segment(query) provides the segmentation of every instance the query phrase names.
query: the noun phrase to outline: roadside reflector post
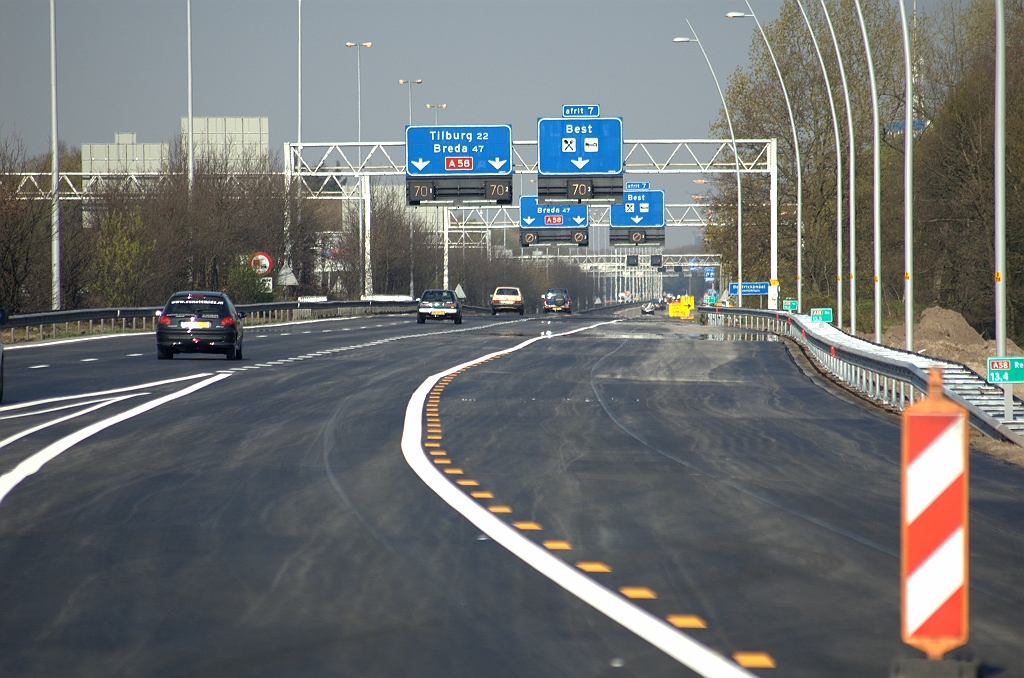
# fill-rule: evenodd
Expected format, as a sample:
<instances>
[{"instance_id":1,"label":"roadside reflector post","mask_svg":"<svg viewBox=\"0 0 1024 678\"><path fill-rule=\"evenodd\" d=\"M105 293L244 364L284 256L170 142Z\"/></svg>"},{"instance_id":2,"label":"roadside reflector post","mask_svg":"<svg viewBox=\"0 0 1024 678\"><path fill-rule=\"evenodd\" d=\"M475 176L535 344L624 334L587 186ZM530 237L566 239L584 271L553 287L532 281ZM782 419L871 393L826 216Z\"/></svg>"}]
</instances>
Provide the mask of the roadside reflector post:
<instances>
[{"instance_id":1,"label":"roadside reflector post","mask_svg":"<svg viewBox=\"0 0 1024 678\"><path fill-rule=\"evenodd\" d=\"M952 662L941 662L945 653L966 644L968 637L968 558L969 554L968 515L969 468L968 463L968 415L965 409L944 396L941 368L931 367L927 397L908 407L902 413L901 494L901 634L903 642L925 653L928 660L898 661L894 667L894 675L909 676L940 675ZM955 662L975 666L975 662Z\"/></svg>"}]
</instances>

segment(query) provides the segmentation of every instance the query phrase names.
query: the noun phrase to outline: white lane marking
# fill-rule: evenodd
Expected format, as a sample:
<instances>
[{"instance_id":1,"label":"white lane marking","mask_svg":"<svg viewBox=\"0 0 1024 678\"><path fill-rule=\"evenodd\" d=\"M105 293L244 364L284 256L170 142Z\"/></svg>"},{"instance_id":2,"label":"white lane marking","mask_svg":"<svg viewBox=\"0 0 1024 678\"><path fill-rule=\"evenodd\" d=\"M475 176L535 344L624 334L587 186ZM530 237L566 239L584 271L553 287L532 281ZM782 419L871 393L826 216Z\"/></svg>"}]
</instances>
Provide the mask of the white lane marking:
<instances>
[{"instance_id":1,"label":"white lane marking","mask_svg":"<svg viewBox=\"0 0 1024 678\"><path fill-rule=\"evenodd\" d=\"M141 395L148 395L148 393L144 392L124 395L99 401L89 401L89 403L77 403L73 406L80 406L92 403L96 403L93 406L35 426L24 430L0 441L0 449L11 443L28 436L35 432L91 412L110 404Z\"/></svg>"},{"instance_id":2,"label":"white lane marking","mask_svg":"<svg viewBox=\"0 0 1024 678\"><path fill-rule=\"evenodd\" d=\"M21 462L13 469L0 477L0 502L23 480L39 471L43 466L74 445L109 427L144 413L166 403L190 394L216 382L232 376L227 374L213 375L207 379L175 392L139 405L131 409L90 425L56 441Z\"/></svg>"},{"instance_id":3,"label":"white lane marking","mask_svg":"<svg viewBox=\"0 0 1024 678\"><path fill-rule=\"evenodd\" d=\"M324 333L329 333L334 331L330 329L326 329L321 331Z\"/></svg>"},{"instance_id":4,"label":"white lane marking","mask_svg":"<svg viewBox=\"0 0 1024 678\"><path fill-rule=\"evenodd\" d=\"M266 335L256 335L256 338L265 338L268 336Z\"/></svg>"},{"instance_id":5,"label":"white lane marking","mask_svg":"<svg viewBox=\"0 0 1024 678\"><path fill-rule=\"evenodd\" d=\"M279 336L291 336L292 333L280 333Z\"/></svg>"},{"instance_id":6,"label":"white lane marking","mask_svg":"<svg viewBox=\"0 0 1024 678\"><path fill-rule=\"evenodd\" d=\"M110 398L106 398L98 400L92 400L81 402L77 402L49 408L16 414L0 416L0 420L6 420L10 419L21 418L54 412L94 404L100 402L110 402Z\"/></svg>"},{"instance_id":7,"label":"white lane marking","mask_svg":"<svg viewBox=\"0 0 1024 678\"><path fill-rule=\"evenodd\" d=\"M139 332L110 334L53 340L40 343L32 342L5 346L4 351L10 351L53 346L65 344L129 337L154 336L156 332L149 331L145 332Z\"/></svg>"},{"instance_id":8,"label":"white lane marking","mask_svg":"<svg viewBox=\"0 0 1024 678\"><path fill-rule=\"evenodd\" d=\"M302 334L311 334L311 331L310 331L306 330L308 331L303 331Z\"/></svg>"},{"instance_id":9,"label":"white lane marking","mask_svg":"<svg viewBox=\"0 0 1024 678\"><path fill-rule=\"evenodd\" d=\"M211 376L211 373L200 373L194 375L163 380L132 386L102 391L43 399L5 406L0 406L0 412L26 408L49 403L108 395L150 388L167 384L197 379Z\"/></svg>"},{"instance_id":10,"label":"white lane marking","mask_svg":"<svg viewBox=\"0 0 1024 678\"><path fill-rule=\"evenodd\" d=\"M37 365L29 366L28 369L38 369L47 368L51 365L47 364L41 364Z\"/></svg>"},{"instance_id":11,"label":"white lane marking","mask_svg":"<svg viewBox=\"0 0 1024 678\"><path fill-rule=\"evenodd\" d=\"M98 361L98 358L84 358L86 359L81 359L80 362L89 362Z\"/></svg>"},{"instance_id":12,"label":"white lane marking","mask_svg":"<svg viewBox=\"0 0 1024 678\"><path fill-rule=\"evenodd\" d=\"M139 357L145 355L141 353L132 353L130 354L126 354L126 357Z\"/></svg>"},{"instance_id":13,"label":"white lane marking","mask_svg":"<svg viewBox=\"0 0 1024 678\"><path fill-rule=\"evenodd\" d=\"M491 358L512 353L543 339L567 335L620 321L616 320L597 324L555 335L531 338L509 349L488 354L431 376L422 383L412 395L407 408L401 446L404 457L412 469L435 493L492 539L563 588L706 678L754 678L754 675L618 594L602 586L524 536L496 517L454 485L431 463L421 445L423 408L430 389L443 377Z\"/></svg>"}]
</instances>

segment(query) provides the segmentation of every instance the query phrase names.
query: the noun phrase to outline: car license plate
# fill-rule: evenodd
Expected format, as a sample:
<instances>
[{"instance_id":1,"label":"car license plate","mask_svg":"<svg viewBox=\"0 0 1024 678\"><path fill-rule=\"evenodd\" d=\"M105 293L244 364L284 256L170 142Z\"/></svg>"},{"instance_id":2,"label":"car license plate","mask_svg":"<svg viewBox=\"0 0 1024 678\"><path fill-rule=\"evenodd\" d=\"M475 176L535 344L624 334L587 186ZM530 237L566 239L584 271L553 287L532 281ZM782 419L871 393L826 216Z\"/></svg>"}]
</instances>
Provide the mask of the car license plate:
<instances>
[{"instance_id":1,"label":"car license plate","mask_svg":"<svg viewBox=\"0 0 1024 678\"><path fill-rule=\"evenodd\" d=\"M445 312L443 311L433 311L432 314L434 316L441 316L445 315Z\"/></svg>"},{"instance_id":2,"label":"car license plate","mask_svg":"<svg viewBox=\"0 0 1024 678\"><path fill-rule=\"evenodd\" d=\"M207 321L181 321L181 327L187 329L208 329L211 327L211 323Z\"/></svg>"}]
</instances>

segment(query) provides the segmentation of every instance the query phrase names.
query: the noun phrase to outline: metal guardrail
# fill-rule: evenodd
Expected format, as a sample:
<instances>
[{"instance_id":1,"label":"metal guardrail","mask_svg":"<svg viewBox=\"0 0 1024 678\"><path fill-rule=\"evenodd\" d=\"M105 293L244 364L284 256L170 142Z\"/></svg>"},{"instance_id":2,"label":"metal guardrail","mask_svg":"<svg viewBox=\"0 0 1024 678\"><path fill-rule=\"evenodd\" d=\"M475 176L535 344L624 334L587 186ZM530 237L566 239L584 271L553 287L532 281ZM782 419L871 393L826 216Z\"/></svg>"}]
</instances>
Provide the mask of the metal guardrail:
<instances>
[{"instance_id":1,"label":"metal guardrail","mask_svg":"<svg viewBox=\"0 0 1024 678\"><path fill-rule=\"evenodd\" d=\"M98 321L100 333L107 331L106 326L108 320L112 331L144 330L151 329L156 317L156 313L162 306L132 307L70 310L23 314L10 316L2 329L11 329L12 343L18 341L16 329L25 328L24 340L46 338L47 334L52 337L87 334L93 334ZM271 322L282 322L314 317L329 317L347 309L366 308L372 312L403 313L415 310L415 302L391 301L354 301L278 302L251 304L237 304L235 308L248 314L247 324L259 325ZM77 323L77 328L72 330L71 323ZM63 333L57 328L63 324Z\"/></svg>"},{"instance_id":2,"label":"metal guardrail","mask_svg":"<svg viewBox=\"0 0 1024 678\"><path fill-rule=\"evenodd\" d=\"M942 367L945 395L969 410L971 425L992 437L1024 446L1024 401L1013 397L1013 419L1004 419L1003 390L987 383L985 379L963 364L878 344L849 334L829 324L811 321L809 316L782 311L700 306L697 310L705 316L709 325L728 326L776 333L802 343L825 370L850 387L884 404L899 410L924 397L928 388L928 369L933 366Z\"/></svg>"}]
</instances>

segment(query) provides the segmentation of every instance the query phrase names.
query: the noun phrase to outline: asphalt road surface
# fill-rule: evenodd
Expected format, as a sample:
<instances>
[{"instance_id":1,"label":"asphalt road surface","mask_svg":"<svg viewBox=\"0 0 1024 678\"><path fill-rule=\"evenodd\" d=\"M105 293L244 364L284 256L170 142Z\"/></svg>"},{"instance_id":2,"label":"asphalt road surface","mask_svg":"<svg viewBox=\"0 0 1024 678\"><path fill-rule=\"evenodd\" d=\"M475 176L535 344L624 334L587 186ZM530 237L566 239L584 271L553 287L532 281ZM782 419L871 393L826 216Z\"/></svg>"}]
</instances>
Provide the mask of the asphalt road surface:
<instances>
[{"instance_id":1,"label":"asphalt road surface","mask_svg":"<svg viewBox=\"0 0 1024 678\"><path fill-rule=\"evenodd\" d=\"M899 641L899 421L826 386L786 342L655 318L574 317L469 317L461 327L396 316L247 328L243 362L204 355L157 362L152 334L6 348L7 389L0 414L0 563L0 676L719 676L886 676L892 659L918 655ZM971 453L971 644L953 654L981 658L989 676L1024 676L1024 469Z\"/></svg>"}]
</instances>

